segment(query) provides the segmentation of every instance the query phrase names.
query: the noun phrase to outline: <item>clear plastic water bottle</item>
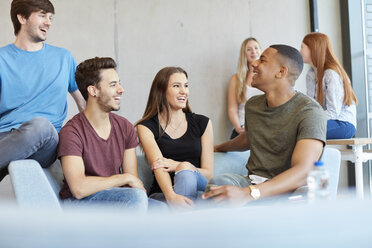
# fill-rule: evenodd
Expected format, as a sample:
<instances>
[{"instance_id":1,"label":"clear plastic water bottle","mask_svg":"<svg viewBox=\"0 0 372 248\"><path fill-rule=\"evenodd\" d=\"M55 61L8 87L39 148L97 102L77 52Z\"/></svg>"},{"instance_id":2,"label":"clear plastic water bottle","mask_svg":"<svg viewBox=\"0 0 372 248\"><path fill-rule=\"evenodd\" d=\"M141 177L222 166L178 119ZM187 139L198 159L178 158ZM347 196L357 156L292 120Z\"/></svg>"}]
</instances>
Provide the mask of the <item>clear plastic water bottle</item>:
<instances>
[{"instance_id":1,"label":"clear plastic water bottle","mask_svg":"<svg viewBox=\"0 0 372 248\"><path fill-rule=\"evenodd\" d=\"M312 202L318 200L322 200L329 199L330 194L329 187L329 175L328 171L324 168L324 162L322 161L316 161L313 168L309 173L307 177L308 194L308 198L310 202Z\"/></svg>"}]
</instances>

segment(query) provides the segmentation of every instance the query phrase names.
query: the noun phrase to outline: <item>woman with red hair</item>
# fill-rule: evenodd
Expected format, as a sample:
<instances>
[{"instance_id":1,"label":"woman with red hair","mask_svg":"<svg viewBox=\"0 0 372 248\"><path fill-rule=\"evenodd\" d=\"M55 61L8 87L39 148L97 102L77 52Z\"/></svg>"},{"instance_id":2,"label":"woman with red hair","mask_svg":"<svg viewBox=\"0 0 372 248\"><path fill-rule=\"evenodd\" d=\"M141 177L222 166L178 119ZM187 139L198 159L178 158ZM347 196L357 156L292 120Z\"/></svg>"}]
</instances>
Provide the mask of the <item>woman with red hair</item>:
<instances>
[{"instance_id":1,"label":"woman with red hair","mask_svg":"<svg viewBox=\"0 0 372 248\"><path fill-rule=\"evenodd\" d=\"M356 109L357 99L353 90L349 77L335 56L332 47L329 37L321 33L310 33L304 37L301 47L301 52L304 62L312 66L306 76L307 95L317 100L326 112L327 116L327 139L344 139L353 137L356 131Z\"/></svg>"}]
</instances>

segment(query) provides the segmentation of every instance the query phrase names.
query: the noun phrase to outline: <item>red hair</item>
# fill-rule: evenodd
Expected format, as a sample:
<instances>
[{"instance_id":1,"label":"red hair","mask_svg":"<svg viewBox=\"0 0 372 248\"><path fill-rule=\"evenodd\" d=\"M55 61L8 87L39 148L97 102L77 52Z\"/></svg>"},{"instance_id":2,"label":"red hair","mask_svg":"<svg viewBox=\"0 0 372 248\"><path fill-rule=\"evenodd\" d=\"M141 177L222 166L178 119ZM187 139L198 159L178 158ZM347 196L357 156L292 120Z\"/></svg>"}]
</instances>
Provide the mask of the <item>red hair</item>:
<instances>
[{"instance_id":1,"label":"red hair","mask_svg":"<svg viewBox=\"0 0 372 248\"><path fill-rule=\"evenodd\" d=\"M341 78L343 82L344 92L344 103L349 107L354 101L357 105L357 99L352 87L350 79L345 71L339 62L334 54L330 40L328 36L324 34L316 32L312 32L305 36L302 42L309 47L311 56L312 63L316 68L316 72L317 94L316 100L323 106L323 101L324 101L322 80L324 75L324 70L331 69L338 73Z\"/></svg>"}]
</instances>

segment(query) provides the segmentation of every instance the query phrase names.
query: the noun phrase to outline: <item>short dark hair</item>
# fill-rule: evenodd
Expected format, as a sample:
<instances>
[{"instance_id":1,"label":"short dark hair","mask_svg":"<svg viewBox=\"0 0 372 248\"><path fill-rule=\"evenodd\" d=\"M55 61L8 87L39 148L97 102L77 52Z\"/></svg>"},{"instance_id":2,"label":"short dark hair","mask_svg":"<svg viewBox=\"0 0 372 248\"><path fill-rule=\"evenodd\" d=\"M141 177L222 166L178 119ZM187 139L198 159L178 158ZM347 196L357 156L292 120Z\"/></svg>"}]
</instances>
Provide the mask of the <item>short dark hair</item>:
<instances>
[{"instance_id":1,"label":"short dark hair","mask_svg":"<svg viewBox=\"0 0 372 248\"><path fill-rule=\"evenodd\" d=\"M288 68L289 78L289 79L293 81L293 83L297 80L303 69L303 61L302 57L300 53L296 48L286 45L280 44L276 44L278 45L271 45L270 48L277 50L277 51L285 61L283 61Z\"/></svg>"},{"instance_id":2,"label":"short dark hair","mask_svg":"<svg viewBox=\"0 0 372 248\"><path fill-rule=\"evenodd\" d=\"M104 69L116 69L116 62L112 58L108 57L94 57L96 58L89 59L82 62L77 66L75 74L75 79L77 83L79 90L86 101L88 98L88 93L87 88L91 85L98 87L101 80L101 76L100 72Z\"/></svg>"},{"instance_id":3,"label":"short dark hair","mask_svg":"<svg viewBox=\"0 0 372 248\"><path fill-rule=\"evenodd\" d=\"M34 12L36 12L42 10L46 12L46 13L50 13L55 14L54 7L52 3L48 0L13 0L11 4L11 8L10 13L14 28L14 33L16 36L19 32L21 27L20 21L19 23L17 16L18 14L22 16L27 19L28 19L30 15Z\"/></svg>"}]
</instances>

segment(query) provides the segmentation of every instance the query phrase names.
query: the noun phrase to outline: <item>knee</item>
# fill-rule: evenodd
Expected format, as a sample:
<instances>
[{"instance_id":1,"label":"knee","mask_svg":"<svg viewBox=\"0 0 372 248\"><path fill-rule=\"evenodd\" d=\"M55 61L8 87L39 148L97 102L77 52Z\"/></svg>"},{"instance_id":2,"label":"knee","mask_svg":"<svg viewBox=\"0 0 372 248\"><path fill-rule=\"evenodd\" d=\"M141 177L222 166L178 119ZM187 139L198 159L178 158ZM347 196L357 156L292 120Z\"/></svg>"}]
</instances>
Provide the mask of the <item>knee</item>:
<instances>
[{"instance_id":1,"label":"knee","mask_svg":"<svg viewBox=\"0 0 372 248\"><path fill-rule=\"evenodd\" d=\"M222 174L217 176L216 176L210 179L208 183L210 185L220 186L225 185L234 185L233 179L231 178L230 174Z\"/></svg>"},{"instance_id":2,"label":"knee","mask_svg":"<svg viewBox=\"0 0 372 248\"><path fill-rule=\"evenodd\" d=\"M45 138L49 137L50 138L54 139L58 144L58 132L49 120L43 117L35 117L20 127L24 128L28 131L33 135Z\"/></svg>"},{"instance_id":3,"label":"knee","mask_svg":"<svg viewBox=\"0 0 372 248\"><path fill-rule=\"evenodd\" d=\"M195 171L196 169L191 163L187 162L180 162L182 163L178 164L175 170L175 172L181 171L184 170L188 170Z\"/></svg>"},{"instance_id":4,"label":"knee","mask_svg":"<svg viewBox=\"0 0 372 248\"><path fill-rule=\"evenodd\" d=\"M49 120L43 117L35 117L29 121L29 125L34 129L39 130L43 132L57 133L57 132L55 128Z\"/></svg>"},{"instance_id":5,"label":"knee","mask_svg":"<svg viewBox=\"0 0 372 248\"><path fill-rule=\"evenodd\" d=\"M137 188L131 188L131 198L133 202L137 203L136 205L144 207L147 209L148 202L148 198L146 193L142 190Z\"/></svg>"},{"instance_id":6,"label":"knee","mask_svg":"<svg viewBox=\"0 0 372 248\"><path fill-rule=\"evenodd\" d=\"M195 172L191 170L185 169L181 170L180 170L175 173L175 179L174 177L175 182L182 180L182 181L186 181L190 183L195 181L195 185L196 183L196 179Z\"/></svg>"},{"instance_id":7,"label":"knee","mask_svg":"<svg viewBox=\"0 0 372 248\"><path fill-rule=\"evenodd\" d=\"M173 188L175 193L181 195L185 196L191 199L191 200L195 200L197 196L197 181L196 174L194 171L188 170L183 170L176 172L174 179L174 186Z\"/></svg>"}]
</instances>

